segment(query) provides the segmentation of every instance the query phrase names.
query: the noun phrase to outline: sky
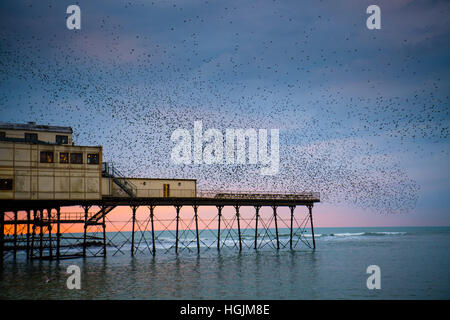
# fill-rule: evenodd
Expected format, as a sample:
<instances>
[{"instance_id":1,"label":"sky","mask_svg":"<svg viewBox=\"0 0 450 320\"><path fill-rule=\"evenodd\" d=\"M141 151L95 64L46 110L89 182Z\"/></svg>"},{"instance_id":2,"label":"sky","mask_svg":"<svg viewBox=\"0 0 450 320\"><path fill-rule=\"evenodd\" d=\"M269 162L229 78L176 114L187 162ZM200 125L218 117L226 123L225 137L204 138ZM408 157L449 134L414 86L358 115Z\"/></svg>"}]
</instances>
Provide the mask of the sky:
<instances>
[{"instance_id":1,"label":"sky","mask_svg":"<svg viewBox=\"0 0 450 320\"><path fill-rule=\"evenodd\" d=\"M113 161L126 175L140 177L197 178L199 189L285 191L320 191L322 201L314 207L316 226L450 225L449 122L450 50L449 1L443 1L237 1L36 1L4 1L0 2L0 122L34 122L74 127L74 142L79 145L102 145L104 161ZM280 129L280 170L275 176L260 175L260 165L174 164L171 157L173 131L181 128L193 132L194 121L202 121L204 129L214 128L223 132L230 128ZM381 12L381 30L369 30L366 26L367 6L377 3ZM81 10L81 30L69 30L66 26L67 6L77 4Z\"/></svg>"}]
</instances>

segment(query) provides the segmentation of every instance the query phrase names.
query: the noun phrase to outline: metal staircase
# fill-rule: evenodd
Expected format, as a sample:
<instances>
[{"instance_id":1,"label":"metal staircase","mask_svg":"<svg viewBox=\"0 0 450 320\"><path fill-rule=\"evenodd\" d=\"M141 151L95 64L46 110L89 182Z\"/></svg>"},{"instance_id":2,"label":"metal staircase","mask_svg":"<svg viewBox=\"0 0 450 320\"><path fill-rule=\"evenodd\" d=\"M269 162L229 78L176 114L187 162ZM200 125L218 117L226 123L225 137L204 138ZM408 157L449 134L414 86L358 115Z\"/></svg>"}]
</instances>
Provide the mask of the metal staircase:
<instances>
[{"instance_id":1,"label":"metal staircase","mask_svg":"<svg viewBox=\"0 0 450 320\"><path fill-rule=\"evenodd\" d=\"M99 224L100 219L107 215L107 214L113 210L116 206L108 206L104 207L101 207L101 209L90 217L88 219L86 222L86 224L92 225Z\"/></svg>"},{"instance_id":2,"label":"metal staircase","mask_svg":"<svg viewBox=\"0 0 450 320\"><path fill-rule=\"evenodd\" d=\"M132 183L122 174L115 168L113 163L107 162L103 162L102 173L103 177L105 177L112 178L113 182L117 184L120 188L132 198L135 198L137 194L137 187Z\"/></svg>"}]
</instances>

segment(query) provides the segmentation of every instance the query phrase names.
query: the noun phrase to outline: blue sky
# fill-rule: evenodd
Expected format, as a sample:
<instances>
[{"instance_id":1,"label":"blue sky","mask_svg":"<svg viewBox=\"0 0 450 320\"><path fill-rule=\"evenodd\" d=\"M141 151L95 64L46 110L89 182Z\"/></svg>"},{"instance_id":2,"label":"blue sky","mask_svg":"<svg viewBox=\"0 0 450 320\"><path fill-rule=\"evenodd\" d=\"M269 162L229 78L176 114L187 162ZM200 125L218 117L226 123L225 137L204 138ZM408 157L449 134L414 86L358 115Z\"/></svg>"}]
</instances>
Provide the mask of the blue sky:
<instances>
[{"instance_id":1,"label":"blue sky","mask_svg":"<svg viewBox=\"0 0 450 320\"><path fill-rule=\"evenodd\" d=\"M320 191L325 201L318 208L325 218L333 215L355 225L449 225L449 96L449 3L445 1L376 1L381 10L381 30L367 30L366 25L368 1L95 1L70 2L58 1L4 1L0 4L1 30L0 121L17 122L32 121L72 126L76 134L76 143L82 145L104 145L104 159L115 162L124 172L136 176L179 177L197 178L201 188ZM280 128L280 173L272 177L262 177L254 166L177 166L170 162L170 134L177 128L192 129L194 120L201 120L208 128ZM81 9L81 30L73 31L66 28L66 7L77 3Z\"/></svg>"}]
</instances>

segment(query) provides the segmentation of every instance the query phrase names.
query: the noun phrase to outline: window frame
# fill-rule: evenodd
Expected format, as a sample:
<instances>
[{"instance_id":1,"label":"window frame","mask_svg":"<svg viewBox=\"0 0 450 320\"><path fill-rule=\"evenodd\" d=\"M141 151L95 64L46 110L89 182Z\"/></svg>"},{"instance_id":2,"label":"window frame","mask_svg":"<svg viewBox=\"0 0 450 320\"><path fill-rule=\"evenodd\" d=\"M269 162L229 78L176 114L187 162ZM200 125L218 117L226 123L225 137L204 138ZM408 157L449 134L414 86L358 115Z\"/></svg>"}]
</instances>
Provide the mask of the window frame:
<instances>
[{"instance_id":1,"label":"window frame","mask_svg":"<svg viewBox=\"0 0 450 320\"><path fill-rule=\"evenodd\" d=\"M38 134L36 133L25 132L24 135L25 142L26 141L38 141Z\"/></svg>"},{"instance_id":2,"label":"window frame","mask_svg":"<svg viewBox=\"0 0 450 320\"><path fill-rule=\"evenodd\" d=\"M88 153L87 156L87 164L94 165L98 165L100 160L100 156L99 153ZM90 156L96 156L92 159L96 159L96 161L94 162L90 162Z\"/></svg>"},{"instance_id":3,"label":"window frame","mask_svg":"<svg viewBox=\"0 0 450 320\"><path fill-rule=\"evenodd\" d=\"M68 144L69 142L68 135L56 135L55 137L55 141L56 143L61 145L62 144ZM62 139L64 139L65 142L59 141L57 141Z\"/></svg>"},{"instance_id":4,"label":"window frame","mask_svg":"<svg viewBox=\"0 0 450 320\"><path fill-rule=\"evenodd\" d=\"M60 152L59 155L59 163L65 164L69 164L70 162L70 153L68 152ZM61 161L62 158L61 157L62 155L66 155L66 161Z\"/></svg>"},{"instance_id":5,"label":"window frame","mask_svg":"<svg viewBox=\"0 0 450 320\"><path fill-rule=\"evenodd\" d=\"M54 153L53 151L43 150L44 151L40 151L40 163L54 163ZM43 154L47 154L45 155L45 159L47 159L47 161L43 161ZM48 161L48 155L50 155L51 153L51 161Z\"/></svg>"},{"instance_id":6,"label":"window frame","mask_svg":"<svg viewBox=\"0 0 450 320\"><path fill-rule=\"evenodd\" d=\"M83 164L83 153L77 152L73 152L75 153L70 153L70 164ZM75 162L74 159L78 159L72 156L76 156L75 155L79 156L79 161L81 162Z\"/></svg>"}]
</instances>

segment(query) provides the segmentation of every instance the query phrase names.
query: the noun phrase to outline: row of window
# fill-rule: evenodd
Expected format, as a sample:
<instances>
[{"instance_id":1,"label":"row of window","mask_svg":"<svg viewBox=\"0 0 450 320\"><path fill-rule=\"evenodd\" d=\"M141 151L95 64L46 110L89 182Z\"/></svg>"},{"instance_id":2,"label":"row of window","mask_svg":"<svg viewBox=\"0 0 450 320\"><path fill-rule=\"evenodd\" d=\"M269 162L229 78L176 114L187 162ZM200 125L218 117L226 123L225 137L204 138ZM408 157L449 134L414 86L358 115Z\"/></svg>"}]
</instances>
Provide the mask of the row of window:
<instances>
[{"instance_id":1,"label":"row of window","mask_svg":"<svg viewBox=\"0 0 450 320\"><path fill-rule=\"evenodd\" d=\"M60 152L59 155L59 163L64 163L79 164L83 164L83 153L76 153ZM54 163L54 153L51 151L41 151L40 154L40 162L43 163ZM98 152L93 154L87 154L87 164L99 164L99 156Z\"/></svg>"},{"instance_id":2,"label":"row of window","mask_svg":"<svg viewBox=\"0 0 450 320\"><path fill-rule=\"evenodd\" d=\"M67 144L69 143L67 135L56 135L56 136L55 140L56 144ZM38 141L38 134L36 133L26 133L25 132L24 137L26 141ZM2 131L1 133L0 131L0 138L6 138L6 133Z\"/></svg>"}]
</instances>

